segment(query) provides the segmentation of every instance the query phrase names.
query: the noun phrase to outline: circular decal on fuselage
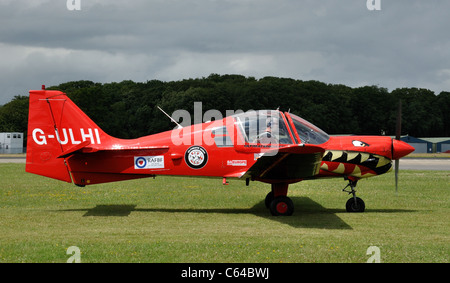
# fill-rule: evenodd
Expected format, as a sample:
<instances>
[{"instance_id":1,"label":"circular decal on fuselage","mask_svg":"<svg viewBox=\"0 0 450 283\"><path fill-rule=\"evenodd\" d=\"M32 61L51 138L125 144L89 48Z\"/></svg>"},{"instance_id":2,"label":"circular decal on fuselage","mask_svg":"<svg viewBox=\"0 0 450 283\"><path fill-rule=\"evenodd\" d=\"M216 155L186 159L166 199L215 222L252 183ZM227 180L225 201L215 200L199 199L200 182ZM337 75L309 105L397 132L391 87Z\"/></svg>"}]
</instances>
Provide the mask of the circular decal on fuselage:
<instances>
[{"instance_id":1,"label":"circular decal on fuselage","mask_svg":"<svg viewBox=\"0 0 450 283\"><path fill-rule=\"evenodd\" d=\"M147 160L143 157L140 157L135 160L135 164L137 168L141 169L145 168L147 164Z\"/></svg>"},{"instance_id":2,"label":"circular decal on fuselage","mask_svg":"<svg viewBox=\"0 0 450 283\"><path fill-rule=\"evenodd\" d=\"M192 146L186 151L185 156L185 161L189 167L190 167L194 169L199 169L205 166L207 162L208 158L208 156L207 152L203 147L199 146Z\"/></svg>"}]
</instances>

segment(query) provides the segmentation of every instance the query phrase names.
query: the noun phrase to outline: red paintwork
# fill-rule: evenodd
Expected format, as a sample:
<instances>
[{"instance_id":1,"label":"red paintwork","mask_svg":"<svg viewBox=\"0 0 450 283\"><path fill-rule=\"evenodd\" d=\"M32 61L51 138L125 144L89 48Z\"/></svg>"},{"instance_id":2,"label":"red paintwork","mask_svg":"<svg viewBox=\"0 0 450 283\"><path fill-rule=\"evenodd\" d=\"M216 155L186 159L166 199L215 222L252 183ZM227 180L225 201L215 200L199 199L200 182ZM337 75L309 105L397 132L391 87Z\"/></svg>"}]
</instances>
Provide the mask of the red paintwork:
<instances>
[{"instance_id":1,"label":"red paintwork","mask_svg":"<svg viewBox=\"0 0 450 283\"><path fill-rule=\"evenodd\" d=\"M227 117L222 120L201 124L130 140L114 138L105 133L62 92L56 91L37 90L30 92L26 171L82 186L86 185L148 177L159 175L199 176L227 178L231 177L256 180L273 184L274 196L287 195L288 184L307 179L344 176L357 179L361 177L383 173L378 168L373 166L373 157L357 164L358 158L362 160L370 155L365 155L348 162L342 159L328 160L328 153L331 149L336 156L345 151L345 156L354 156L359 153L376 155L383 164L393 159L398 159L415 149L400 141L393 141L388 137L360 136L332 137L324 143L316 145L299 143L286 145L262 146L256 143L246 143L242 133L238 130L233 117ZM290 114L277 111L287 126L288 137L292 140L302 141L294 125ZM215 144L213 129L225 126L227 132L216 136L228 136L234 145L226 147L220 147ZM260 158L260 154L274 152L276 156ZM174 137L180 137L184 144L174 143ZM187 160L193 160L191 165Z\"/></svg>"}]
</instances>

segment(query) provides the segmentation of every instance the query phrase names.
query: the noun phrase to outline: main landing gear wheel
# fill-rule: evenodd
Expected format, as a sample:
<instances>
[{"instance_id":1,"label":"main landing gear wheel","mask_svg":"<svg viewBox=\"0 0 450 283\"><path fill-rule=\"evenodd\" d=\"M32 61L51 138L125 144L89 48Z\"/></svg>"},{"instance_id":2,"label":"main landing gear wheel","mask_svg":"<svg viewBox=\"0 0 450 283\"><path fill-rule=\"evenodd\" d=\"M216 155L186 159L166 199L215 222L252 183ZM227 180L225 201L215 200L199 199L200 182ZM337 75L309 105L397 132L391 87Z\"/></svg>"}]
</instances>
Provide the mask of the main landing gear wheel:
<instances>
[{"instance_id":1,"label":"main landing gear wheel","mask_svg":"<svg viewBox=\"0 0 450 283\"><path fill-rule=\"evenodd\" d=\"M270 211L273 216L290 216L293 214L294 210L294 205L292 201L289 197L283 196L279 196L274 198L271 202L269 207Z\"/></svg>"},{"instance_id":2,"label":"main landing gear wheel","mask_svg":"<svg viewBox=\"0 0 450 283\"><path fill-rule=\"evenodd\" d=\"M353 197L349 199L346 204L346 211L349 212L364 212L365 208L365 204L363 200L361 198L357 197Z\"/></svg>"},{"instance_id":3,"label":"main landing gear wheel","mask_svg":"<svg viewBox=\"0 0 450 283\"><path fill-rule=\"evenodd\" d=\"M265 205L270 211L273 216L291 216L294 211L294 205L292 201L287 195L288 187L288 183L275 183L271 185L272 189L266 196L265 201Z\"/></svg>"},{"instance_id":4,"label":"main landing gear wheel","mask_svg":"<svg viewBox=\"0 0 450 283\"><path fill-rule=\"evenodd\" d=\"M270 208L270 205L271 203L274 199L274 192L273 191L269 192L266 196L265 200L265 204L266 208Z\"/></svg>"}]
</instances>

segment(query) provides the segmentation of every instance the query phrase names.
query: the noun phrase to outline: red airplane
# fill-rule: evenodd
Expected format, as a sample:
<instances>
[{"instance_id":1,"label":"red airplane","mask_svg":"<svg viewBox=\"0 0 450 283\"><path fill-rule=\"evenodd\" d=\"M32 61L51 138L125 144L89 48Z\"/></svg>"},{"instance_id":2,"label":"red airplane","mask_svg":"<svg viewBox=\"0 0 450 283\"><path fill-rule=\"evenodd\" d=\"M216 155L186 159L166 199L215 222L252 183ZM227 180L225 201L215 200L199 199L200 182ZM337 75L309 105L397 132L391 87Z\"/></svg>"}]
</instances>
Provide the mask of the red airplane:
<instances>
[{"instance_id":1,"label":"red airplane","mask_svg":"<svg viewBox=\"0 0 450 283\"><path fill-rule=\"evenodd\" d=\"M272 215L291 216L295 208L293 202L287 195L289 185L303 180L330 177L343 177L349 181L349 193L354 194L345 205L348 212L362 212L365 208L364 202L356 196L354 189L359 179L383 174L391 170L393 160L397 160L413 151L413 147L397 139L381 136L347 136L331 137L314 125L291 113L274 110L250 111L229 116L219 120L193 125L135 139L118 139L107 134L102 130L62 92L46 90L44 86L42 90L30 90L26 171L32 173L68 182L80 186L164 175L220 177L226 185L226 178L237 178L245 180L248 186L250 180L263 182L271 184L271 191L266 195L265 203Z\"/></svg>"}]
</instances>

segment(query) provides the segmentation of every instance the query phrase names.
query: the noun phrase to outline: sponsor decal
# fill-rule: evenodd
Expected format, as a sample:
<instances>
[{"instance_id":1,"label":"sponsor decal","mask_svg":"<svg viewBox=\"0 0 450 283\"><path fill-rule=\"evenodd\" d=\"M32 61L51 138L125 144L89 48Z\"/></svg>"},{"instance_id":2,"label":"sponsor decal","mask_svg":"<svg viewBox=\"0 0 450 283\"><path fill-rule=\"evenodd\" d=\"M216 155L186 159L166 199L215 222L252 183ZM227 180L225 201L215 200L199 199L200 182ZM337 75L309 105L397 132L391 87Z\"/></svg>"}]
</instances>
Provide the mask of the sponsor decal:
<instances>
[{"instance_id":1,"label":"sponsor decal","mask_svg":"<svg viewBox=\"0 0 450 283\"><path fill-rule=\"evenodd\" d=\"M227 160L227 166L247 166L247 160Z\"/></svg>"},{"instance_id":2,"label":"sponsor decal","mask_svg":"<svg viewBox=\"0 0 450 283\"><path fill-rule=\"evenodd\" d=\"M164 168L164 156L160 155L162 156L135 156L134 159L134 168L137 169L160 169Z\"/></svg>"},{"instance_id":3,"label":"sponsor decal","mask_svg":"<svg viewBox=\"0 0 450 283\"><path fill-rule=\"evenodd\" d=\"M189 167L190 167L194 169L199 169L205 166L207 162L208 158L208 156L207 152L203 147L199 146L192 146L186 151L185 156L185 161Z\"/></svg>"}]
</instances>

